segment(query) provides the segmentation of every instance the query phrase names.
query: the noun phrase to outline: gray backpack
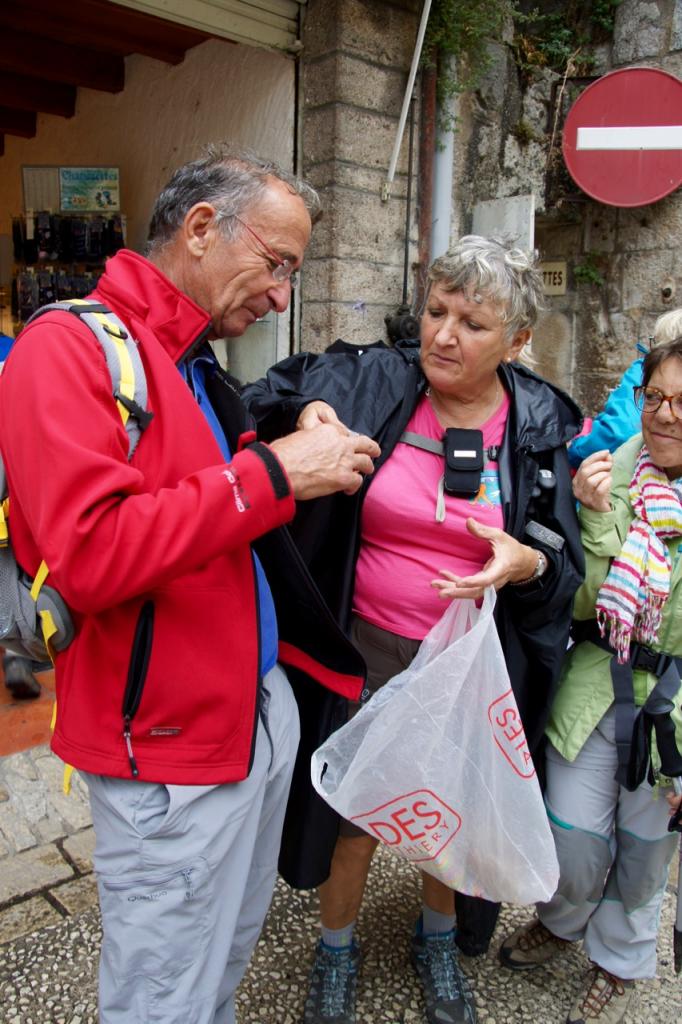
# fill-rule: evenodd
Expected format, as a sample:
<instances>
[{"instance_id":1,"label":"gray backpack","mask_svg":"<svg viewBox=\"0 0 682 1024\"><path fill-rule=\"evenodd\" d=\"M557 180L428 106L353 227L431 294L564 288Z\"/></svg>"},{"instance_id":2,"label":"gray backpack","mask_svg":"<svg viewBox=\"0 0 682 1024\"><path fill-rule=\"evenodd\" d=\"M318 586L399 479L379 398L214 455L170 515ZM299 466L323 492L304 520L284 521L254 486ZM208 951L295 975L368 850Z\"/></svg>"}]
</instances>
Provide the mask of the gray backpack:
<instances>
[{"instance_id":1,"label":"gray backpack","mask_svg":"<svg viewBox=\"0 0 682 1024\"><path fill-rule=\"evenodd\" d=\"M56 590L45 582L50 570L43 560L33 580L17 564L11 542L10 525L10 505L4 464L0 457L0 645L15 654L28 658L37 663L46 663L54 654L67 648L74 636L74 625L68 608ZM143 430L149 425L152 415L147 409L147 381L136 343L117 316L104 306L87 300L70 300L45 305L34 313L28 323L48 312L57 310L78 316L90 329L102 348L112 381L112 392L128 436L128 460L132 458Z\"/></svg>"}]
</instances>

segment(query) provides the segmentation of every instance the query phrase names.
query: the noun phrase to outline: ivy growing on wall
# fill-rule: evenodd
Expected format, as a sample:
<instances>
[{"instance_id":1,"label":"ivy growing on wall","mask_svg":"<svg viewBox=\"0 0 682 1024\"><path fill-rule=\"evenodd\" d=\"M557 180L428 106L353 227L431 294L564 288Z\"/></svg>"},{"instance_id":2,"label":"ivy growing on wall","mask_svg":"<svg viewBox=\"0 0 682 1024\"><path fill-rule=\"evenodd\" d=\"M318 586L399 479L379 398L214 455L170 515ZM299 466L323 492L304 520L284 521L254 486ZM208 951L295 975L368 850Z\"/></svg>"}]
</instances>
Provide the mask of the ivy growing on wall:
<instances>
[{"instance_id":1,"label":"ivy growing on wall","mask_svg":"<svg viewBox=\"0 0 682 1024\"><path fill-rule=\"evenodd\" d=\"M577 282L585 284L591 284L602 288L606 282L603 274L604 264L603 258L598 254L591 252L585 253L581 262L574 265L573 272L575 278Z\"/></svg>"},{"instance_id":2,"label":"ivy growing on wall","mask_svg":"<svg viewBox=\"0 0 682 1024\"><path fill-rule=\"evenodd\" d=\"M521 0L514 15L514 50L517 63L522 72L529 72L538 67L546 67L563 75L571 63L573 73L585 75L590 73L594 64L593 48L612 37L616 12L621 0L565 0L561 3L545 2L539 7Z\"/></svg>"},{"instance_id":3,"label":"ivy growing on wall","mask_svg":"<svg viewBox=\"0 0 682 1024\"><path fill-rule=\"evenodd\" d=\"M438 99L442 109L445 101L456 93L475 90L491 64L491 58L488 47L489 41L501 39L505 26L516 12L516 0L433 0L424 42L423 61L425 66L438 66ZM451 60L454 64L454 72L449 70Z\"/></svg>"},{"instance_id":4,"label":"ivy growing on wall","mask_svg":"<svg viewBox=\"0 0 682 1024\"><path fill-rule=\"evenodd\" d=\"M538 5L529 0L434 0L425 37L423 64L438 67L438 98L441 104L456 93L475 90L491 64L489 41L501 41L506 30L513 30L513 54L520 69L527 78L535 68L546 67L564 75L569 67L572 74L588 74L594 62L591 50L612 35L616 10L621 0L546 0Z\"/></svg>"}]
</instances>

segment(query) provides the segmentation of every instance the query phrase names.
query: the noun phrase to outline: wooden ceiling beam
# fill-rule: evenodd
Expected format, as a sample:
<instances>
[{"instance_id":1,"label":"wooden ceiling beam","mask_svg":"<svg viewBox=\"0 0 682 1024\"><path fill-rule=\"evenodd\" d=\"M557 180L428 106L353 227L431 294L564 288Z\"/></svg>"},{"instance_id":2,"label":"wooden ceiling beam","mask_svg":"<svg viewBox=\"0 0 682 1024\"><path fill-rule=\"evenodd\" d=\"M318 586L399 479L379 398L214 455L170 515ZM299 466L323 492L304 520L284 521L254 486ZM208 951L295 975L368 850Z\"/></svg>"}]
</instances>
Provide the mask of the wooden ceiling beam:
<instances>
[{"instance_id":1,"label":"wooden ceiling beam","mask_svg":"<svg viewBox=\"0 0 682 1024\"><path fill-rule=\"evenodd\" d=\"M129 24L128 12L123 8L113 8L74 2L56 11L53 0L42 3L38 0L13 0L11 5L0 6L0 27L30 34L38 31L43 36L60 43L120 56L138 53L172 64L178 64L183 60L186 49L207 37L195 31L187 40L174 41L172 33L163 32L163 23L156 19L158 27L145 25L144 32L137 34Z\"/></svg>"},{"instance_id":2,"label":"wooden ceiling beam","mask_svg":"<svg viewBox=\"0 0 682 1024\"><path fill-rule=\"evenodd\" d=\"M75 114L76 90L75 86L52 82L48 83L38 78L0 71L0 98L4 106L17 109L41 112L69 118Z\"/></svg>"},{"instance_id":3,"label":"wooden ceiling beam","mask_svg":"<svg viewBox=\"0 0 682 1024\"><path fill-rule=\"evenodd\" d=\"M20 111L4 106L0 106L0 133L15 135L24 138L33 138L36 133L36 128L37 116L35 112Z\"/></svg>"},{"instance_id":4,"label":"wooden ceiling beam","mask_svg":"<svg viewBox=\"0 0 682 1024\"><path fill-rule=\"evenodd\" d=\"M125 71L123 57L104 54L77 47L54 42L47 38L6 28L2 34L2 44L0 48L0 69L12 73L33 75L38 67L43 79L115 93L120 92L124 86Z\"/></svg>"}]
</instances>

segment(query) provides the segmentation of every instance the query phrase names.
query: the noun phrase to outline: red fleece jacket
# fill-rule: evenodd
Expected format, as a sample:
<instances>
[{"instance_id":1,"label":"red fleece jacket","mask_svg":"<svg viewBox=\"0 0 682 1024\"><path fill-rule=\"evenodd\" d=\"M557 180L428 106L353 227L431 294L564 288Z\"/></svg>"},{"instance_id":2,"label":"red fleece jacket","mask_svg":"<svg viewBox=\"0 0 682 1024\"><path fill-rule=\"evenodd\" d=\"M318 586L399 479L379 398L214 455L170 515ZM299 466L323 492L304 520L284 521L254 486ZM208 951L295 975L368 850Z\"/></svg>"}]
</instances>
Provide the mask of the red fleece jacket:
<instances>
[{"instance_id":1,"label":"red fleece jacket","mask_svg":"<svg viewBox=\"0 0 682 1024\"><path fill-rule=\"evenodd\" d=\"M122 710L134 634L143 604L154 608L149 668L130 734L141 779L170 783L210 784L240 780L248 774L257 712L258 641L257 604L250 541L293 518L294 503L285 475L272 455L279 486L276 494L268 467L256 450L244 449L226 467L209 425L174 364L206 333L209 317L146 259L124 249L109 261L93 298L115 311L139 343L153 416L130 463L127 458L127 439L115 402L103 352L88 328L69 313L47 313L24 330L15 343L0 380L0 446L7 471L11 504L10 527L18 561L32 576L43 558L50 569L49 582L60 592L75 615L76 638L56 659L58 715L52 745L59 757L86 771L130 778L131 769L125 743Z\"/></svg>"}]
</instances>

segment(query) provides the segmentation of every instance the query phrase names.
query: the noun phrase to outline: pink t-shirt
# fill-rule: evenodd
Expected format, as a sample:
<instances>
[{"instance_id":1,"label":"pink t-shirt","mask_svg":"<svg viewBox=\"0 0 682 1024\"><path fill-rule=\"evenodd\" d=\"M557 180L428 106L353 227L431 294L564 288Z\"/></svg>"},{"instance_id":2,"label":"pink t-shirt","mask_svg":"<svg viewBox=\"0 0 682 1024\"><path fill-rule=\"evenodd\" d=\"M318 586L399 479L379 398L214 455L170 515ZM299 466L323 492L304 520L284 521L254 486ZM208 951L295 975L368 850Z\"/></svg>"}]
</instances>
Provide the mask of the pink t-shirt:
<instances>
[{"instance_id":1,"label":"pink t-shirt","mask_svg":"<svg viewBox=\"0 0 682 1024\"><path fill-rule=\"evenodd\" d=\"M379 470L368 491L363 506L360 556L357 565L353 609L358 616L381 628L405 637L421 640L443 614L446 605L430 584L443 568L459 575L471 575L481 570L492 552L488 543L473 536L466 528L465 521L469 516L488 526L502 528L503 524L497 463L486 459L478 495L468 499L445 495L446 518L440 523L435 518L438 486L443 473L443 457L401 442ZM423 396L405 430L442 441L444 431L438 421L428 398ZM484 450L502 444L509 407L509 399L505 392L503 403L482 427Z\"/></svg>"}]
</instances>

